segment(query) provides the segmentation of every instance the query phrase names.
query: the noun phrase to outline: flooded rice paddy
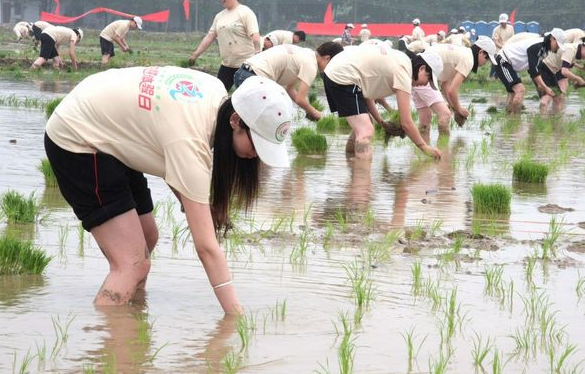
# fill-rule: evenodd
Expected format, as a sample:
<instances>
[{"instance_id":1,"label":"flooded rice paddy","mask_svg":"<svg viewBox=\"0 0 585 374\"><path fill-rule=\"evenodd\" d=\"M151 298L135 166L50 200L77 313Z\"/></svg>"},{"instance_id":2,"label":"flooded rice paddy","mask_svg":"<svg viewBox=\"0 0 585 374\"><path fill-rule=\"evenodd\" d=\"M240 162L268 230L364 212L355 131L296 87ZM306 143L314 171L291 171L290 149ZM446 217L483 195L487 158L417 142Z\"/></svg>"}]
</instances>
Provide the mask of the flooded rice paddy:
<instances>
[{"instance_id":1,"label":"flooded rice paddy","mask_svg":"<svg viewBox=\"0 0 585 374\"><path fill-rule=\"evenodd\" d=\"M235 228L223 242L238 292L247 314L241 319L223 316L185 229L187 224L165 183L150 177L161 236L154 256L145 305L114 308L95 308L91 303L107 271L107 263L89 234L80 231L78 222L56 188L46 188L38 165L44 156L43 139L45 113L37 108L0 106L0 194L12 188L26 195L33 193L43 206L36 225L8 225L2 217L0 231L28 238L54 258L42 276L0 276L0 373L139 373L430 373L580 373L585 352L585 270L580 271L585 260L585 138L582 97L570 96L564 119L544 119L528 114L516 121L486 114L488 106L502 104L503 89L495 93L471 92L461 97L466 105L474 98L488 96L487 104L473 104L474 117L463 129L453 128L449 141L433 139L444 150L441 162L433 162L416 151L408 140L393 139L387 147L377 140L372 163L349 160L343 151L347 134L328 135L329 148L326 157L297 156L291 145L292 169L264 169L260 201L249 215L234 217ZM470 190L475 182L502 183L512 189L511 214L497 218L473 214ZM13 95L46 101L66 94L71 85L0 81L0 98ZM545 186L512 182L512 165L525 154L552 167ZM538 102L526 99L527 112L538 113ZM548 256L542 250L559 233ZM564 209L547 211L546 204L555 204Z\"/></svg>"}]
</instances>

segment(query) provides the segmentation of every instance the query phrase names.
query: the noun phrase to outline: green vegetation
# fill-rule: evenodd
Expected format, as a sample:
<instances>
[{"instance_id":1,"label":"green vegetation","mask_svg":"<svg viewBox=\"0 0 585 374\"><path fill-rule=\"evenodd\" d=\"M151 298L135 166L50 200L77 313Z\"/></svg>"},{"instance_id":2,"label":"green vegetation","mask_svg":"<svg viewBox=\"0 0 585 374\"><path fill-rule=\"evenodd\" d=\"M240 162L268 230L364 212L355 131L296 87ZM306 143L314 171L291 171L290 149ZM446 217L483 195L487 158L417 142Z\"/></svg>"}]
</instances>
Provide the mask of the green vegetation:
<instances>
[{"instance_id":1,"label":"green vegetation","mask_svg":"<svg viewBox=\"0 0 585 374\"><path fill-rule=\"evenodd\" d=\"M312 106L320 112L324 110L325 108L324 106L318 98L317 95L317 93L313 91L311 91L308 96L310 105Z\"/></svg>"},{"instance_id":2,"label":"green vegetation","mask_svg":"<svg viewBox=\"0 0 585 374\"><path fill-rule=\"evenodd\" d=\"M474 98L470 101L473 103L487 103L487 98L483 97L478 97L480 98Z\"/></svg>"},{"instance_id":3,"label":"green vegetation","mask_svg":"<svg viewBox=\"0 0 585 374\"><path fill-rule=\"evenodd\" d=\"M316 133L315 130L308 128L304 127L298 129L293 132L291 136L293 144L299 154L324 154L327 150L328 146L327 141L324 135Z\"/></svg>"},{"instance_id":4,"label":"green vegetation","mask_svg":"<svg viewBox=\"0 0 585 374\"><path fill-rule=\"evenodd\" d=\"M323 133L334 133L336 130L338 126L338 120L337 116L333 114L328 114L330 115L325 115L321 117L321 119L317 122L316 127L317 131Z\"/></svg>"},{"instance_id":5,"label":"green vegetation","mask_svg":"<svg viewBox=\"0 0 585 374\"><path fill-rule=\"evenodd\" d=\"M0 275L41 274L52 258L46 255L43 251L34 247L31 242L21 241L5 235L0 238Z\"/></svg>"},{"instance_id":6,"label":"green vegetation","mask_svg":"<svg viewBox=\"0 0 585 374\"><path fill-rule=\"evenodd\" d=\"M46 118L48 119L53 113L56 108L60 103L63 99L64 98L57 98L52 100L46 104L45 109Z\"/></svg>"},{"instance_id":7,"label":"green vegetation","mask_svg":"<svg viewBox=\"0 0 585 374\"><path fill-rule=\"evenodd\" d=\"M472 188L473 206L474 212L478 213L497 214L510 213L511 193L509 188L501 184L491 184L491 185L476 183Z\"/></svg>"},{"instance_id":8,"label":"green vegetation","mask_svg":"<svg viewBox=\"0 0 585 374\"><path fill-rule=\"evenodd\" d=\"M34 223L38 214L39 207L34 198L34 192L27 198L18 192L13 190L10 190L3 194L0 203L1 209L7 218L8 222L17 223Z\"/></svg>"},{"instance_id":9,"label":"green vegetation","mask_svg":"<svg viewBox=\"0 0 585 374\"><path fill-rule=\"evenodd\" d=\"M45 181L45 185L48 187L55 187L59 184L57 184L57 180L50 163L48 159L43 158L40 164L37 168L43 173Z\"/></svg>"},{"instance_id":10,"label":"green vegetation","mask_svg":"<svg viewBox=\"0 0 585 374\"><path fill-rule=\"evenodd\" d=\"M26 97L22 98L17 97L15 94L12 94L4 97L0 97L0 106L4 106L18 108L24 108L28 109L32 108L36 109L43 108L47 103L37 98L30 98Z\"/></svg>"},{"instance_id":11,"label":"green vegetation","mask_svg":"<svg viewBox=\"0 0 585 374\"><path fill-rule=\"evenodd\" d=\"M513 178L518 181L538 183L545 183L549 170L549 166L545 165L534 162L527 159L523 159L513 165Z\"/></svg>"}]
</instances>

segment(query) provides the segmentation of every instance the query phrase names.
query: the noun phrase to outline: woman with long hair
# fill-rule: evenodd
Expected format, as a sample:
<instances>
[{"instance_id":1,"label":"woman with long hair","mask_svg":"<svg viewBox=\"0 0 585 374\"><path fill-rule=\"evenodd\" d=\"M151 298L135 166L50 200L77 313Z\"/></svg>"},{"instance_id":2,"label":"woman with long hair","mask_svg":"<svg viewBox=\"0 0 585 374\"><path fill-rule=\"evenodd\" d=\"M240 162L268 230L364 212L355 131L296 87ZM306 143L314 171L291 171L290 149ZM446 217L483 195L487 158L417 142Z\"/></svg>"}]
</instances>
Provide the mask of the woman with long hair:
<instances>
[{"instance_id":1,"label":"woman with long hair","mask_svg":"<svg viewBox=\"0 0 585 374\"><path fill-rule=\"evenodd\" d=\"M47 123L45 138L45 148L63 194L86 230L90 231L109 263L110 270L95 299L97 305L118 305L130 302L143 288L150 269L150 254L156 245L158 233L152 212L153 203L144 173L162 177L173 190L183 206L196 249L217 298L226 313L241 313L225 257L219 246L215 232L227 225L229 210L235 206L248 209L257 197L259 178L259 159L270 166L289 166L285 141L293 114L292 102L282 87L266 78L252 77L242 84L229 99L221 81L205 73L176 67L135 67L109 70L86 78L61 102Z\"/></svg>"}]
</instances>

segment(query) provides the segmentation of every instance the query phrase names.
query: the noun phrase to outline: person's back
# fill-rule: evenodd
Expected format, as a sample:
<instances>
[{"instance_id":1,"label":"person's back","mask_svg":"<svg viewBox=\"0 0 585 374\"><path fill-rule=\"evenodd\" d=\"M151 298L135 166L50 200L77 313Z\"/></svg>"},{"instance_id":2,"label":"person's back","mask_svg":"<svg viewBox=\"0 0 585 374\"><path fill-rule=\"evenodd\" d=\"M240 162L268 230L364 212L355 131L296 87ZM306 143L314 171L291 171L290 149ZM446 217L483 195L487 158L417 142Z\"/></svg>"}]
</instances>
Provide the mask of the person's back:
<instances>
[{"instance_id":1,"label":"person's back","mask_svg":"<svg viewBox=\"0 0 585 374\"><path fill-rule=\"evenodd\" d=\"M57 44L62 45L67 45L71 42L75 43L77 39L77 34L71 29L67 27L61 26L52 26L45 29L42 33L50 36Z\"/></svg>"},{"instance_id":2,"label":"person's back","mask_svg":"<svg viewBox=\"0 0 585 374\"><path fill-rule=\"evenodd\" d=\"M127 34L130 29L130 20L118 20L112 22L101 31L100 36L109 41L112 42L115 36L122 38Z\"/></svg>"},{"instance_id":3,"label":"person's back","mask_svg":"<svg viewBox=\"0 0 585 374\"><path fill-rule=\"evenodd\" d=\"M317 74L317 63L314 51L308 48L304 48L294 45L289 44L287 45L279 45L261 53L255 55L244 62L249 65L256 74L262 76L269 78L281 85L286 86L295 82L299 79L311 86Z\"/></svg>"},{"instance_id":4,"label":"person's back","mask_svg":"<svg viewBox=\"0 0 585 374\"><path fill-rule=\"evenodd\" d=\"M521 32L512 36L511 38L506 41L506 44L511 44L531 39L537 39L542 37L539 34L535 33L525 32Z\"/></svg>"},{"instance_id":5,"label":"person's back","mask_svg":"<svg viewBox=\"0 0 585 374\"><path fill-rule=\"evenodd\" d=\"M581 29L577 28L572 28L574 29L570 29L564 30L565 40L566 43L580 43L585 42L585 31Z\"/></svg>"},{"instance_id":6,"label":"person's back","mask_svg":"<svg viewBox=\"0 0 585 374\"><path fill-rule=\"evenodd\" d=\"M472 50L469 48L462 46L447 44L438 44L428 48L428 51L438 54L441 58L443 63L443 69L438 79L441 82L445 82L450 81L454 77L456 73L460 73L466 78L471 72L474 65L474 60Z\"/></svg>"},{"instance_id":7,"label":"person's back","mask_svg":"<svg viewBox=\"0 0 585 374\"><path fill-rule=\"evenodd\" d=\"M543 38L529 38L519 41L511 43L506 43L502 49L501 49L500 53L512 67L516 72L519 72L528 69L529 65L528 49L538 44L541 45L543 44ZM542 56L543 58L546 56Z\"/></svg>"},{"instance_id":8,"label":"person's back","mask_svg":"<svg viewBox=\"0 0 585 374\"><path fill-rule=\"evenodd\" d=\"M266 34L266 36L270 35L276 37L277 41L278 41L277 45L288 44L293 44L293 38L294 34L292 31L282 30L274 30Z\"/></svg>"}]
</instances>

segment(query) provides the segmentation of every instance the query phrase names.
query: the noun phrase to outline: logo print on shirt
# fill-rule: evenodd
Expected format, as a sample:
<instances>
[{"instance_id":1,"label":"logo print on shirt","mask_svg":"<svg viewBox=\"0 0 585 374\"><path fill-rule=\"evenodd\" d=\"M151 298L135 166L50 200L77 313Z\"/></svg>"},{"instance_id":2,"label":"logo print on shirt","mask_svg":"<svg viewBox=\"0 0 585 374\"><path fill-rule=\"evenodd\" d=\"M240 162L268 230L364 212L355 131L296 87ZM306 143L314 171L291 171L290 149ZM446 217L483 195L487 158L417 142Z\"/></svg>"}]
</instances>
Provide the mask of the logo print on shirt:
<instances>
[{"instance_id":1,"label":"logo print on shirt","mask_svg":"<svg viewBox=\"0 0 585 374\"><path fill-rule=\"evenodd\" d=\"M190 102L194 102L198 100L203 98L204 96L197 83L191 80L193 78L186 75L180 74L182 75L176 75L171 77L171 79L167 80L167 85L169 94L173 100Z\"/></svg>"}]
</instances>

